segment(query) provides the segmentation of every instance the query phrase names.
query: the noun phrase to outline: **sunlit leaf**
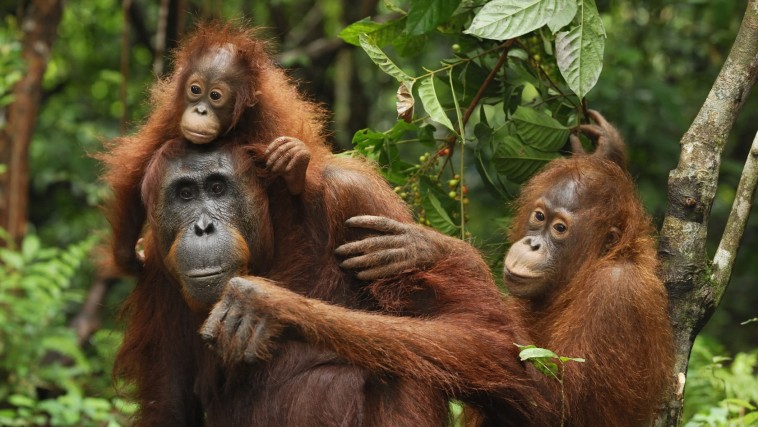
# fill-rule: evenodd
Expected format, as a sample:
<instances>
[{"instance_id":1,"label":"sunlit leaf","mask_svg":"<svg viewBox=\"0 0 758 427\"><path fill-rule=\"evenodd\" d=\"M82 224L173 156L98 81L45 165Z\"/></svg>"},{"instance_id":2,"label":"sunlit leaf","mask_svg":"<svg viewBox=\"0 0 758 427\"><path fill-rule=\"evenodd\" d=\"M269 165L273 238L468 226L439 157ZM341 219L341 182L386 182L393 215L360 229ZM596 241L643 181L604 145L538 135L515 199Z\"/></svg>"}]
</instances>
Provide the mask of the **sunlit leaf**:
<instances>
[{"instance_id":1,"label":"sunlit leaf","mask_svg":"<svg viewBox=\"0 0 758 427\"><path fill-rule=\"evenodd\" d=\"M408 81L413 80L413 78L400 69L381 49L377 47L375 43L366 34L361 34L359 37L360 45L374 63L387 74L393 77L402 83Z\"/></svg>"},{"instance_id":2,"label":"sunlit leaf","mask_svg":"<svg viewBox=\"0 0 758 427\"><path fill-rule=\"evenodd\" d=\"M454 128L452 123L446 114L439 101L434 86L434 76L429 76L420 81L418 92L425 110L435 122L439 123L454 131Z\"/></svg>"},{"instance_id":3,"label":"sunlit leaf","mask_svg":"<svg viewBox=\"0 0 758 427\"><path fill-rule=\"evenodd\" d=\"M579 12L579 22L568 31L559 32L556 36L556 58L560 72L566 81L569 87L579 98L583 98L596 84L602 70L605 39L605 32L602 21L593 0L582 0Z\"/></svg>"},{"instance_id":4,"label":"sunlit leaf","mask_svg":"<svg viewBox=\"0 0 758 427\"><path fill-rule=\"evenodd\" d=\"M728 405L732 405L735 406L749 410L755 410L756 408L755 406L750 403L750 402L743 399L735 398L728 398L723 401Z\"/></svg>"},{"instance_id":5,"label":"sunlit leaf","mask_svg":"<svg viewBox=\"0 0 758 427\"><path fill-rule=\"evenodd\" d=\"M411 3L407 18L406 31L411 35L420 35L433 30L439 25L448 20L462 0L416 0Z\"/></svg>"},{"instance_id":6,"label":"sunlit leaf","mask_svg":"<svg viewBox=\"0 0 758 427\"><path fill-rule=\"evenodd\" d=\"M8 402L13 405L19 407L32 407L36 404L35 400L27 396L15 394L8 397Z\"/></svg>"},{"instance_id":7,"label":"sunlit leaf","mask_svg":"<svg viewBox=\"0 0 758 427\"><path fill-rule=\"evenodd\" d=\"M558 358L558 355L552 351L547 349L535 347L525 348L519 352L520 361L524 361L537 358Z\"/></svg>"},{"instance_id":8,"label":"sunlit leaf","mask_svg":"<svg viewBox=\"0 0 758 427\"><path fill-rule=\"evenodd\" d=\"M583 363L587 361L584 358L574 357L560 356L559 359L562 362L566 362L570 361L574 362Z\"/></svg>"},{"instance_id":9,"label":"sunlit leaf","mask_svg":"<svg viewBox=\"0 0 758 427\"><path fill-rule=\"evenodd\" d=\"M21 247L21 252L25 260L29 260L30 261L34 259L41 246L39 238L35 235L30 234L24 237Z\"/></svg>"},{"instance_id":10,"label":"sunlit leaf","mask_svg":"<svg viewBox=\"0 0 758 427\"><path fill-rule=\"evenodd\" d=\"M758 412L752 412L747 414L743 417L741 421L742 425L747 426L749 426L758 425Z\"/></svg>"},{"instance_id":11,"label":"sunlit leaf","mask_svg":"<svg viewBox=\"0 0 758 427\"><path fill-rule=\"evenodd\" d=\"M385 46L393 42L397 37L401 35L406 25L407 17L404 16L397 19L381 23L377 23L369 18L365 18L350 25L341 31L338 36L346 42L356 46L361 46L359 38L361 34L365 34L370 35L376 46Z\"/></svg>"},{"instance_id":12,"label":"sunlit leaf","mask_svg":"<svg viewBox=\"0 0 758 427\"><path fill-rule=\"evenodd\" d=\"M470 27L463 32L488 39L499 40L513 39L542 27L550 22L560 22L565 19L564 12L568 7L567 3L576 0L494 0L485 4L474 18ZM561 16L555 17L557 12L561 12Z\"/></svg>"},{"instance_id":13,"label":"sunlit leaf","mask_svg":"<svg viewBox=\"0 0 758 427\"><path fill-rule=\"evenodd\" d=\"M566 25L570 24L576 15L578 9L577 4L577 0L569 0L560 3L552 18L547 23L547 25L553 34L554 34Z\"/></svg>"},{"instance_id":14,"label":"sunlit leaf","mask_svg":"<svg viewBox=\"0 0 758 427\"><path fill-rule=\"evenodd\" d=\"M12 251L0 251L0 262L1 262L11 269L17 270L21 270L24 265L24 259L20 253Z\"/></svg>"}]
</instances>

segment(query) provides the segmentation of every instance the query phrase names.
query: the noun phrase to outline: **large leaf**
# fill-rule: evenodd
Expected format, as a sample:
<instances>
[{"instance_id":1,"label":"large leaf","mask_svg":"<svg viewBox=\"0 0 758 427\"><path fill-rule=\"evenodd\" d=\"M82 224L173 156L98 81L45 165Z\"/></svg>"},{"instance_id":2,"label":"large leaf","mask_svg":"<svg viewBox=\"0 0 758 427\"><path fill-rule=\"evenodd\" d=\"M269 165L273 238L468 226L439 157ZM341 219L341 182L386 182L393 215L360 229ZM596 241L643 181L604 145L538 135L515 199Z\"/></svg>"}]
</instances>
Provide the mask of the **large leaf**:
<instances>
[{"instance_id":1,"label":"large leaf","mask_svg":"<svg viewBox=\"0 0 758 427\"><path fill-rule=\"evenodd\" d=\"M434 75L429 76L421 79L418 90L419 96L426 111L434 121L439 123L445 126L452 131L455 131L452 123L446 114L438 99L434 85Z\"/></svg>"},{"instance_id":2,"label":"large leaf","mask_svg":"<svg viewBox=\"0 0 758 427\"><path fill-rule=\"evenodd\" d=\"M373 21L369 18L365 18L350 25L341 31L338 36L348 43L357 46L361 46L359 38L361 34L366 34L370 36L376 46L385 46L391 44L402 32L405 27L407 18L403 17L383 23L378 23Z\"/></svg>"},{"instance_id":3,"label":"large leaf","mask_svg":"<svg viewBox=\"0 0 758 427\"><path fill-rule=\"evenodd\" d=\"M605 40L605 32L602 21L597 11L594 0L582 0L580 7L577 25L568 31L560 32L556 35L556 57L559 69L571 90L581 99L595 86L601 72Z\"/></svg>"},{"instance_id":4,"label":"large leaf","mask_svg":"<svg viewBox=\"0 0 758 427\"><path fill-rule=\"evenodd\" d=\"M359 39L360 45L374 63L387 74L393 77L402 83L412 81L414 79L403 71L379 48L376 45L366 34L360 34Z\"/></svg>"},{"instance_id":5,"label":"large leaf","mask_svg":"<svg viewBox=\"0 0 758 427\"><path fill-rule=\"evenodd\" d=\"M512 39L542 27L550 22L561 22L568 3L576 0L493 0L483 6L474 18L470 27L463 32L488 39L499 40ZM560 16L556 18L556 12L561 12Z\"/></svg>"},{"instance_id":6,"label":"large leaf","mask_svg":"<svg viewBox=\"0 0 758 427\"><path fill-rule=\"evenodd\" d=\"M427 44L429 36L426 34L415 36L411 36L404 32L401 36L394 39L392 43L393 47L401 57L414 57L423 52Z\"/></svg>"},{"instance_id":7,"label":"large leaf","mask_svg":"<svg viewBox=\"0 0 758 427\"><path fill-rule=\"evenodd\" d=\"M476 142L474 152L475 166L479 174L486 189L494 196L504 200L508 200L513 199L513 194L508 185L501 180L494 167L492 143L495 132L488 123L487 114L485 114L486 107L494 107L483 105L480 111L480 122L474 126L474 134ZM498 110L502 111L502 107Z\"/></svg>"},{"instance_id":8,"label":"large leaf","mask_svg":"<svg viewBox=\"0 0 758 427\"><path fill-rule=\"evenodd\" d=\"M439 25L448 20L461 2L461 0L416 0L411 3L407 18L406 29L409 35L415 36L423 34L433 30Z\"/></svg>"},{"instance_id":9,"label":"large leaf","mask_svg":"<svg viewBox=\"0 0 758 427\"><path fill-rule=\"evenodd\" d=\"M499 144L493 157L493 162L498 173L505 176L509 180L516 183L522 183L526 181L538 171L543 166L551 160L559 156L554 152L544 152L527 145L520 141L518 137L507 135Z\"/></svg>"},{"instance_id":10,"label":"large leaf","mask_svg":"<svg viewBox=\"0 0 758 427\"><path fill-rule=\"evenodd\" d=\"M577 0L567 0L559 3L555 12L551 20L547 22L547 25L553 34L565 26L571 23L576 15L578 9L577 4Z\"/></svg>"},{"instance_id":11,"label":"large leaf","mask_svg":"<svg viewBox=\"0 0 758 427\"><path fill-rule=\"evenodd\" d=\"M523 142L531 147L547 152L556 151L563 147L568 139L570 130L553 118L544 113L528 107L519 106L516 110L512 117L516 129Z\"/></svg>"},{"instance_id":12,"label":"large leaf","mask_svg":"<svg viewBox=\"0 0 758 427\"><path fill-rule=\"evenodd\" d=\"M427 192L422 202L426 216L432 226L436 229L448 235L455 235L458 231L459 227L455 225L450 217L442 206L438 198L431 192Z\"/></svg>"}]
</instances>

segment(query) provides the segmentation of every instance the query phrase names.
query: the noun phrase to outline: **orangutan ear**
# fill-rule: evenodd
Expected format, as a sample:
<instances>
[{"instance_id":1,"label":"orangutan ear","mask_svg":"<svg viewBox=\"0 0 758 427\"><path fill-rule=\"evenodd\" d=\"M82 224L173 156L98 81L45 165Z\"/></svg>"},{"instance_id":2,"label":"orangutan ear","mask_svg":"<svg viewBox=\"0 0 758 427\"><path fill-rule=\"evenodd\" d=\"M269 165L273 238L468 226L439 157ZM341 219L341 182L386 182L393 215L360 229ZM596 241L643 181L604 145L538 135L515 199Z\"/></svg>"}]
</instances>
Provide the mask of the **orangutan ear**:
<instances>
[{"instance_id":1,"label":"orangutan ear","mask_svg":"<svg viewBox=\"0 0 758 427\"><path fill-rule=\"evenodd\" d=\"M256 105L258 102L258 97L263 93L260 91L255 90L254 94L251 101L248 106L248 107L252 107Z\"/></svg>"},{"instance_id":2,"label":"orangutan ear","mask_svg":"<svg viewBox=\"0 0 758 427\"><path fill-rule=\"evenodd\" d=\"M610 250L612 247L618 243L621 237L621 232L619 228L612 226L607 233L605 245L606 250Z\"/></svg>"}]
</instances>

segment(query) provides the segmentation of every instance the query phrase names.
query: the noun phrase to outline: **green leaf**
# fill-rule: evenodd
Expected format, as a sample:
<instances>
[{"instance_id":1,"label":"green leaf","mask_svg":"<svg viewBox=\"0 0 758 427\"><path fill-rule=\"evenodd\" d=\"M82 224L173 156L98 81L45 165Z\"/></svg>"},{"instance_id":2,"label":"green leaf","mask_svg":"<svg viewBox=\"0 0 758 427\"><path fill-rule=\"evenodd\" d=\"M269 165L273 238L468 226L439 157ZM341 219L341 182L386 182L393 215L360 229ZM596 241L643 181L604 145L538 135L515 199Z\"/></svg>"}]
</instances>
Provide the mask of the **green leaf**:
<instances>
[{"instance_id":1,"label":"green leaf","mask_svg":"<svg viewBox=\"0 0 758 427\"><path fill-rule=\"evenodd\" d=\"M577 0L564 0L558 4L556 11L551 20L547 22L547 25L553 34L554 34L566 25L570 24L576 15L578 9L577 4Z\"/></svg>"},{"instance_id":2,"label":"green leaf","mask_svg":"<svg viewBox=\"0 0 758 427\"><path fill-rule=\"evenodd\" d=\"M422 202L427 218L435 229L452 236L458 232L458 226L455 225L452 220L442 206L439 200L435 195L430 192L427 192Z\"/></svg>"},{"instance_id":3,"label":"green leaf","mask_svg":"<svg viewBox=\"0 0 758 427\"><path fill-rule=\"evenodd\" d=\"M9 251L0 251L0 261L10 268L16 270L21 270L24 265L24 259L20 253L8 250Z\"/></svg>"},{"instance_id":4,"label":"green leaf","mask_svg":"<svg viewBox=\"0 0 758 427\"><path fill-rule=\"evenodd\" d=\"M371 34L378 30L382 25L368 18L363 19L353 23L342 30L338 35L341 39L348 43L356 46L360 46L360 42L359 39L361 34Z\"/></svg>"},{"instance_id":5,"label":"green leaf","mask_svg":"<svg viewBox=\"0 0 758 427\"><path fill-rule=\"evenodd\" d=\"M402 83L413 81L415 79L403 71L379 48L376 45L367 35L361 34L359 37L360 45L374 63L387 74L393 77Z\"/></svg>"},{"instance_id":6,"label":"green leaf","mask_svg":"<svg viewBox=\"0 0 758 427\"><path fill-rule=\"evenodd\" d=\"M553 118L542 112L532 108L519 106L516 110L512 117L517 132L525 144L545 152L556 151L563 147L568 139L570 130Z\"/></svg>"},{"instance_id":7,"label":"green leaf","mask_svg":"<svg viewBox=\"0 0 758 427\"><path fill-rule=\"evenodd\" d=\"M490 175L488 168L491 162L485 160L485 155L483 151L483 146L487 143L493 131L488 126L485 121L476 124L474 131L476 139L479 142L474 150L475 162L475 166L479 174L486 189L492 194L503 200L508 200L512 197L501 186L496 183Z\"/></svg>"},{"instance_id":8,"label":"green leaf","mask_svg":"<svg viewBox=\"0 0 758 427\"><path fill-rule=\"evenodd\" d=\"M555 19L555 13L566 8L566 3L570 0L493 0L483 6L474 18L470 27L463 32L487 39L500 40L513 39L542 27ZM558 22L562 21L559 16Z\"/></svg>"},{"instance_id":9,"label":"green leaf","mask_svg":"<svg viewBox=\"0 0 758 427\"><path fill-rule=\"evenodd\" d=\"M13 405L19 407L30 407L30 408L35 406L35 400L30 397L17 394L15 394L8 397L8 402Z\"/></svg>"},{"instance_id":10,"label":"green leaf","mask_svg":"<svg viewBox=\"0 0 758 427\"><path fill-rule=\"evenodd\" d=\"M406 25L407 17L403 17L383 23L378 23L373 21L369 18L365 18L350 25L341 31L338 36L348 43L357 46L361 46L360 41L360 35L365 34L369 35L377 46L384 46L392 43L395 39L401 35Z\"/></svg>"},{"instance_id":11,"label":"green leaf","mask_svg":"<svg viewBox=\"0 0 758 427\"><path fill-rule=\"evenodd\" d=\"M21 252L24 259L29 261L33 260L40 249L41 245L40 241L38 237L33 235L27 235L24 239L22 243Z\"/></svg>"},{"instance_id":12,"label":"green leaf","mask_svg":"<svg viewBox=\"0 0 758 427\"><path fill-rule=\"evenodd\" d=\"M416 0L411 3L407 18L406 30L411 36L420 35L432 31L439 25L448 20L456 9L462 0Z\"/></svg>"},{"instance_id":13,"label":"green leaf","mask_svg":"<svg viewBox=\"0 0 758 427\"><path fill-rule=\"evenodd\" d=\"M397 51L400 56L405 57L412 57L417 55L422 52L426 45L428 40L428 35L424 34L417 36L409 36L403 32L403 35L394 39L392 43L393 48Z\"/></svg>"},{"instance_id":14,"label":"green leaf","mask_svg":"<svg viewBox=\"0 0 758 427\"><path fill-rule=\"evenodd\" d=\"M747 409L752 411L756 409L756 407L750 403L750 402L743 399L735 398L728 398L723 400L723 402L728 405L732 405L737 406L741 408Z\"/></svg>"},{"instance_id":15,"label":"green leaf","mask_svg":"<svg viewBox=\"0 0 758 427\"><path fill-rule=\"evenodd\" d=\"M560 72L573 92L581 99L595 86L602 70L605 39L605 32L602 22L595 5L594 0L582 0L579 12L579 23L568 31L560 32L556 35L556 58Z\"/></svg>"},{"instance_id":16,"label":"green leaf","mask_svg":"<svg viewBox=\"0 0 758 427\"><path fill-rule=\"evenodd\" d=\"M758 412L752 412L747 414L743 417L741 421L743 426L750 426L758 424Z\"/></svg>"},{"instance_id":17,"label":"green leaf","mask_svg":"<svg viewBox=\"0 0 758 427\"><path fill-rule=\"evenodd\" d=\"M439 123L445 126L452 131L455 131L452 123L446 114L439 101L434 86L434 76L429 76L421 80L418 90L419 97L426 111L434 121Z\"/></svg>"},{"instance_id":18,"label":"green leaf","mask_svg":"<svg viewBox=\"0 0 758 427\"><path fill-rule=\"evenodd\" d=\"M559 155L554 152L545 152L526 145L516 137L508 134L499 144L496 149L493 159L496 171L500 174L505 176L509 180L516 183L522 183L526 181L547 163Z\"/></svg>"},{"instance_id":19,"label":"green leaf","mask_svg":"<svg viewBox=\"0 0 758 427\"><path fill-rule=\"evenodd\" d=\"M571 361L581 363L583 363L587 361L583 358L573 357L560 356L559 359L562 362L566 362Z\"/></svg>"},{"instance_id":20,"label":"green leaf","mask_svg":"<svg viewBox=\"0 0 758 427\"><path fill-rule=\"evenodd\" d=\"M521 361L526 361L531 359L548 358L558 358L558 355L552 351L547 349L535 347L530 347L532 348L527 348L520 351L519 356Z\"/></svg>"},{"instance_id":21,"label":"green leaf","mask_svg":"<svg viewBox=\"0 0 758 427\"><path fill-rule=\"evenodd\" d=\"M352 143L356 150L369 159L376 161L378 160L383 148L383 144L386 138L385 134L381 132L377 132L367 128L356 132L353 137Z\"/></svg>"}]
</instances>

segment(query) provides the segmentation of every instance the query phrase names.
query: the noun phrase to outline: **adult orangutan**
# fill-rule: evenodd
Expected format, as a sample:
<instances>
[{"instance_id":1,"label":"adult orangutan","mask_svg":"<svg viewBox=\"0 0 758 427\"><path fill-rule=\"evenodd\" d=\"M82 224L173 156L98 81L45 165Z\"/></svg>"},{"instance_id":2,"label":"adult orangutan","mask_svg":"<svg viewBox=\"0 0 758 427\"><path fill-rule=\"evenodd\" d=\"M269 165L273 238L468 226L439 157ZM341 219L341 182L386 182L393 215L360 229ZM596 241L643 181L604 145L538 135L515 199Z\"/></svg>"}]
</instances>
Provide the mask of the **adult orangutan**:
<instances>
[{"instance_id":1,"label":"adult orangutan","mask_svg":"<svg viewBox=\"0 0 758 427\"><path fill-rule=\"evenodd\" d=\"M145 209L140 200L140 182L148 163L158 148L168 141L183 137L196 144L206 144L221 137L247 145L250 151L262 153L259 157L272 177L280 176L288 191L295 195L318 192L319 188L314 185L306 188L307 175L318 176L324 165L332 156L323 136L324 111L315 104L304 100L282 70L276 67L267 51L267 43L255 37L255 31L228 24L210 23L201 26L189 37L181 42L174 55L174 71L169 77L156 83L151 90L152 111L144 125L135 134L110 141L108 153L99 156L103 162L124 165L106 170L105 180L112 184L115 198L131 202L117 206L118 211L109 213L113 229L113 255L116 266L126 274L139 273L143 265L137 258L134 248L145 221Z\"/></svg>"},{"instance_id":2,"label":"adult orangutan","mask_svg":"<svg viewBox=\"0 0 758 427\"><path fill-rule=\"evenodd\" d=\"M401 226L410 225L407 210L387 185L369 168L353 160L325 169L322 183L325 196L318 204L303 204L298 197L284 193L276 200L267 194L265 172L259 175L246 147L232 142L196 145L177 139L163 145L149 164L141 187L149 221L144 269L126 307L130 319L117 358L117 372L137 384L138 425L300 426L321 425L444 426L448 421L448 398L462 399L493 425L520 425L543 417L545 404L518 358L511 342L525 339L514 325L494 284L467 280L487 269L480 258L462 243L453 242L439 249L447 261L427 270L412 270L382 282L364 282L340 270L333 252L338 244L357 237L342 226L347 217L369 213L395 218Z\"/></svg>"},{"instance_id":3,"label":"adult orangutan","mask_svg":"<svg viewBox=\"0 0 758 427\"><path fill-rule=\"evenodd\" d=\"M618 133L599 113L592 111L591 116L597 124L581 125L581 131L597 139L597 149L594 155L575 154L572 158L555 160L525 185L517 204L518 210L510 234L511 247L505 258L504 281L511 296L508 300L509 309L529 332L531 344L550 349L560 355L586 358L586 363L566 363L562 386L552 378L539 376L542 388L555 407L556 418L553 425L582 426L648 426L672 382L673 344L664 286L656 275L656 258L651 224L637 196L633 182L625 169L625 146ZM349 224L381 223L383 235L353 242L338 250L345 255L361 255L359 266L352 257L344 262L343 267L359 270L373 279L395 274L411 266L434 265L448 260L433 257L440 252L416 250L421 246L447 246L448 237L393 229L394 221L378 218L353 218ZM579 139L572 137L572 146L580 151Z\"/></svg>"},{"instance_id":4,"label":"adult orangutan","mask_svg":"<svg viewBox=\"0 0 758 427\"><path fill-rule=\"evenodd\" d=\"M544 402L516 355L512 342L523 340L519 326L513 324L493 283L481 281L470 283L471 271L487 270L479 255L458 241L438 248L447 261L427 270L411 269L382 281L365 281L339 268L334 248L361 235L343 226L348 218L359 215L383 215L410 227L411 219L406 207L374 170L359 161L332 157L320 135L322 119L319 109L302 99L247 32L224 27L224 31L203 29L179 50L176 73L153 90L157 108L137 135L116 141L102 157L107 167L106 179L115 192L108 211L114 231L114 252L122 268L137 272L138 284L125 305L128 323L123 344L117 356L117 374L136 384L138 425L308 426L313 425L360 425L439 426L448 423L448 398L461 399L491 425L520 425L544 415ZM197 116L181 126L184 113L202 117L203 109L223 118L228 113L223 94L234 93L235 105L252 93L256 102L246 100L228 123L222 119L212 142L203 137L210 125L198 132ZM141 266L132 253L146 217L145 264ZM249 77L254 90L227 73L229 68ZM234 89L225 93L218 79ZM297 137L278 139L283 133Z\"/></svg>"}]
</instances>

